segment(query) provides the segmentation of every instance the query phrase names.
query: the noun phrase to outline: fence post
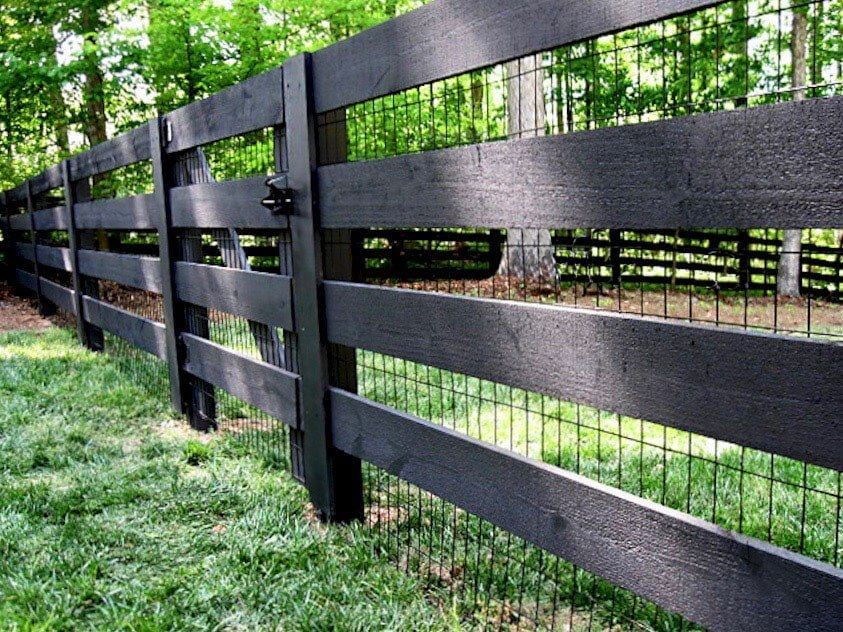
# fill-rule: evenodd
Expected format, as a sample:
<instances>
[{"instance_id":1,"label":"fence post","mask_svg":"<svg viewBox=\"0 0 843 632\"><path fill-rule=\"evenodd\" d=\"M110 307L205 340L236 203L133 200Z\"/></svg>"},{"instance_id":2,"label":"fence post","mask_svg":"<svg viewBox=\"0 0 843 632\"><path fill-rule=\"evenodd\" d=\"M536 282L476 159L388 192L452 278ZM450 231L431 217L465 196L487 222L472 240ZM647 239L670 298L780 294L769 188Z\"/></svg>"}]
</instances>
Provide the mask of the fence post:
<instances>
[{"instance_id":1,"label":"fence post","mask_svg":"<svg viewBox=\"0 0 843 632\"><path fill-rule=\"evenodd\" d=\"M5 255L4 260L6 280L10 287L13 285L14 277L14 269L12 265L13 252L12 233L10 222L10 214L6 199L6 192L0 192L0 209L5 220L5 227L3 233L3 247Z\"/></svg>"},{"instance_id":2,"label":"fence post","mask_svg":"<svg viewBox=\"0 0 843 632\"><path fill-rule=\"evenodd\" d=\"M749 231L741 228L738 232L739 283L741 290L748 290L751 282L750 240Z\"/></svg>"},{"instance_id":3,"label":"fence post","mask_svg":"<svg viewBox=\"0 0 843 632\"><path fill-rule=\"evenodd\" d=\"M344 522L363 518L361 461L337 450L332 446L328 397L329 380L328 349L321 331L323 305L321 300L323 275L322 247L317 208L318 194L315 189L316 149L315 113L313 107L310 54L303 54L289 60L284 67L284 98L290 186L295 192L295 209L290 221L295 295L294 302L299 371L301 376L301 416L304 432L304 459L306 483L312 500L323 521Z\"/></svg>"},{"instance_id":4,"label":"fence post","mask_svg":"<svg viewBox=\"0 0 843 632\"><path fill-rule=\"evenodd\" d=\"M158 214L154 219L158 229L158 235L162 293L164 309L171 403L174 409L180 413L187 412L186 402L187 398L186 384L188 380L183 371L184 350L179 341L181 322L175 303L174 254L177 244L172 225L168 190L170 181L166 169L166 162L163 150L162 126L164 122L163 117L157 117L149 122L149 139L153 173L154 193Z\"/></svg>"},{"instance_id":5,"label":"fence post","mask_svg":"<svg viewBox=\"0 0 843 632\"><path fill-rule=\"evenodd\" d=\"M36 287L36 295L39 307L39 313L43 316L50 316L55 314L56 310L54 305L44 298L42 290L41 277L41 270L38 258L38 244L35 220L35 214L36 206L32 188L31 181L27 180L26 184L27 204L27 210L29 217L30 232L33 257L33 269L35 277Z\"/></svg>"},{"instance_id":6,"label":"fence post","mask_svg":"<svg viewBox=\"0 0 843 632\"><path fill-rule=\"evenodd\" d=\"M81 344L94 351L102 351L104 347L104 335L102 329L89 324L84 317L84 296L98 297L99 293L97 280L84 277L79 272L78 252L84 245L85 237L77 228L75 206L77 202L90 200L90 185L87 178L74 183L72 177L69 160L63 160L62 165L69 246L71 257L71 271L74 293L74 303L76 311L76 319L77 335ZM90 235L87 241L92 242Z\"/></svg>"}]
</instances>

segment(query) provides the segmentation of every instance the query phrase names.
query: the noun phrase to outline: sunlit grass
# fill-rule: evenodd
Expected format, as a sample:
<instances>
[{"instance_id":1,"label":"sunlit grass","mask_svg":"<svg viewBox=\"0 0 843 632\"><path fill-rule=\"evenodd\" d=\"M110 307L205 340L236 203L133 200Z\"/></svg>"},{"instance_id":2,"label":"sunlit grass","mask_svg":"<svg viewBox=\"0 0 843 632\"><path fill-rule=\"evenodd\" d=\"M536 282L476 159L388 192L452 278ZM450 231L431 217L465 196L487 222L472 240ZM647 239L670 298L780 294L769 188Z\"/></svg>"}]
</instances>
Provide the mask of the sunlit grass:
<instances>
[{"instance_id":1,"label":"sunlit grass","mask_svg":"<svg viewBox=\"0 0 843 632\"><path fill-rule=\"evenodd\" d=\"M444 629L452 626L451 616L428 602L414 581L377 558L366 531L358 527L323 529L308 519L306 493L285 474L246 454L241 446L225 437L207 438L184 430L183 422L170 420L167 401L130 382L111 357L82 350L71 333L53 328L42 333L0 334L0 628L25 630L100 629L164 630L183 629Z\"/></svg>"},{"instance_id":2,"label":"sunlit grass","mask_svg":"<svg viewBox=\"0 0 843 632\"><path fill-rule=\"evenodd\" d=\"M540 460L723 526L833 564L839 564L843 555L839 534L841 473L650 422L628 418L514 388L365 351L358 351L358 381L364 396L533 459Z\"/></svg>"}]
</instances>

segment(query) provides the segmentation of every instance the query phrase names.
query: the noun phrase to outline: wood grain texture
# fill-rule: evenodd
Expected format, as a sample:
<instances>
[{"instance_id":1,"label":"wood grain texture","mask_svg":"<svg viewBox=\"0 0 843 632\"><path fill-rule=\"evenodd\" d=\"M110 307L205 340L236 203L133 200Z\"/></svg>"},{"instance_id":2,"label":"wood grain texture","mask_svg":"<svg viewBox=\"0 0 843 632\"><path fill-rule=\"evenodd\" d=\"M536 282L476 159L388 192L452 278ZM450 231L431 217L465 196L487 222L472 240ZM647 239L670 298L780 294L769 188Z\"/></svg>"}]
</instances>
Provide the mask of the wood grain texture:
<instances>
[{"instance_id":1,"label":"wood grain texture","mask_svg":"<svg viewBox=\"0 0 843 632\"><path fill-rule=\"evenodd\" d=\"M141 126L98 145L83 153L68 159L71 177L75 182L94 175L107 173L116 169L150 159L150 151L148 125Z\"/></svg>"},{"instance_id":2,"label":"wood grain texture","mask_svg":"<svg viewBox=\"0 0 843 632\"><path fill-rule=\"evenodd\" d=\"M46 192L63 187L62 171L61 162L48 168L37 175L30 179L31 187L31 191L33 195L39 195Z\"/></svg>"},{"instance_id":3,"label":"wood grain texture","mask_svg":"<svg viewBox=\"0 0 843 632\"><path fill-rule=\"evenodd\" d=\"M109 280L131 287L148 291L158 294L162 293L160 262L158 258L87 250L79 250L78 255L79 269L81 274L90 277Z\"/></svg>"},{"instance_id":4,"label":"wood grain texture","mask_svg":"<svg viewBox=\"0 0 843 632\"><path fill-rule=\"evenodd\" d=\"M35 224L36 230L42 231L53 230L57 230L64 231L68 230L67 215L66 207L62 206L35 211L33 219Z\"/></svg>"},{"instance_id":5,"label":"wood grain texture","mask_svg":"<svg viewBox=\"0 0 843 632\"><path fill-rule=\"evenodd\" d=\"M330 342L366 349L650 421L840 470L843 466L843 345L805 339L746 332L735 328L719 328L589 310L444 295L326 281L325 288L327 334Z\"/></svg>"},{"instance_id":6,"label":"wood grain texture","mask_svg":"<svg viewBox=\"0 0 843 632\"><path fill-rule=\"evenodd\" d=\"M14 242L14 254L17 258L32 262L35 262L35 249L31 243L18 242Z\"/></svg>"},{"instance_id":7,"label":"wood grain texture","mask_svg":"<svg viewBox=\"0 0 843 632\"><path fill-rule=\"evenodd\" d=\"M164 116L173 129L173 138L165 147L166 153L175 153L233 136L269 127L283 123L284 117L283 94L283 70L279 67L246 80L205 99L187 105Z\"/></svg>"},{"instance_id":8,"label":"wood grain texture","mask_svg":"<svg viewBox=\"0 0 843 632\"><path fill-rule=\"evenodd\" d=\"M85 321L103 329L127 341L133 345L161 359L166 361L166 328L163 324L141 317L88 296L82 297L83 311Z\"/></svg>"},{"instance_id":9,"label":"wood grain texture","mask_svg":"<svg viewBox=\"0 0 843 632\"><path fill-rule=\"evenodd\" d=\"M315 108L320 113L545 50L717 4L722 0L637 0L631 3L612 0L439 0L313 54Z\"/></svg>"},{"instance_id":10,"label":"wood grain texture","mask_svg":"<svg viewBox=\"0 0 843 632\"><path fill-rule=\"evenodd\" d=\"M293 327L291 277L193 263L177 262L175 266L176 297L181 301L226 312L257 322L291 331Z\"/></svg>"},{"instance_id":11,"label":"wood grain texture","mask_svg":"<svg viewBox=\"0 0 843 632\"><path fill-rule=\"evenodd\" d=\"M319 173L323 227L479 227L660 229L698 227L760 228L843 227L843 100L843 96L828 99L779 104L732 112L721 112L573 134L479 145L374 161L321 167Z\"/></svg>"},{"instance_id":12,"label":"wood grain texture","mask_svg":"<svg viewBox=\"0 0 843 632\"><path fill-rule=\"evenodd\" d=\"M339 390L331 390L332 430L336 446L428 491L591 572L713 630L833 630L843 618L843 570L729 531L591 480L493 447L458 433Z\"/></svg>"},{"instance_id":13,"label":"wood grain texture","mask_svg":"<svg viewBox=\"0 0 843 632\"><path fill-rule=\"evenodd\" d=\"M72 254L69 248L59 247L53 247L42 245L37 245L37 253L39 264L53 268L70 272L72 271Z\"/></svg>"},{"instance_id":14,"label":"wood grain texture","mask_svg":"<svg viewBox=\"0 0 843 632\"><path fill-rule=\"evenodd\" d=\"M41 290L43 296L59 308L72 315L76 314L75 292L71 289L44 278L41 278Z\"/></svg>"},{"instance_id":15,"label":"wood grain texture","mask_svg":"<svg viewBox=\"0 0 843 632\"><path fill-rule=\"evenodd\" d=\"M9 225L13 230L24 231L29 231L31 227L31 220L29 212L25 213L19 214L9 216Z\"/></svg>"},{"instance_id":16,"label":"wood grain texture","mask_svg":"<svg viewBox=\"0 0 843 632\"><path fill-rule=\"evenodd\" d=\"M228 392L232 395L259 409L291 427L298 427L298 409L299 377L283 369L242 354L210 341L191 334L181 334L186 350L186 360L184 369L191 374Z\"/></svg>"},{"instance_id":17,"label":"wood grain texture","mask_svg":"<svg viewBox=\"0 0 843 632\"><path fill-rule=\"evenodd\" d=\"M156 220L159 212L158 201L154 194L147 194L113 199L105 199L86 202L77 202L74 207L76 228L80 230L93 229L129 230L152 230L157 228Z\"/></svg>"},{"instance_id":18,"label":"wood grain texture","mask_svg":"<svg viewBox=\"0 0 843 632\"><path fill-rule=\"evenodd\" d=\"M286 216L274 216L259 203L267 196L269 191L265 183L267 177L260 176L241 180L191 185L175 188L170 191L170 201L173 226L180 228L253 228L285 230L290 222Z\"/></svg>"},{"instance_id":19,"label":"wood grain texture","mask_svg":"<svg viewBox=\"0 0 843 632\"><path fill-rule=\"evenodd\" d=\"M12 189L5 191L5 203L10 206L20 205L26 202L27 196L27 182L23 182Z\"/></svg>"},{"instance_id":20,"label":"wood grain texture","mask_svg":"<svg viewBox=\"0 0 843 632\"><path fill-rule=\"evenodd\" d=\"M14 277L17 284L25 289L35 292L37 288L37 281L35 275L32 274L19 269L14 269Z\"/></svg>"}]
</instances>

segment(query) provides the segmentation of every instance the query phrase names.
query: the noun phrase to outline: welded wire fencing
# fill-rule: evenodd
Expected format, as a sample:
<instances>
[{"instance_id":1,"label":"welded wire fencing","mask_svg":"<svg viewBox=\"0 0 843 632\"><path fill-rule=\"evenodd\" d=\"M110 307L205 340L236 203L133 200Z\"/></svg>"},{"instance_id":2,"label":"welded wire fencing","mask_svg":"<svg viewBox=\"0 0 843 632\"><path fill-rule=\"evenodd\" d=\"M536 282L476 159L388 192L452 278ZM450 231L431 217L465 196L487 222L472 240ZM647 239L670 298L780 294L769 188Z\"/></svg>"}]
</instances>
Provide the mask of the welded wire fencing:
<instances>
[{"instance_id":1,"label":"welded wire fencing","mask_svg":"<svg viewBox=\"0 0 843 632\"><path fill-rule=\"evenodd\" d=\"M574 21L558 3L462 3L467 22L448 20L453 3L442 0L387 25L182 108L44 173L5 194L4 262L17 286L34 293L45 310L64 310L86 346L113 352L137 380L170 399L196 428L226 431L308 486L317 512L330 521L364 520L380 552L427 584L431 596L470 625L508 629L729 629L771 627L827 629L842 617L840 388L843 366L841 163L841 5L837 2L667 0L649 5L583 3ZM413 44L432 19L440 26L422 63Z\"/></svg>"}]
</instances>

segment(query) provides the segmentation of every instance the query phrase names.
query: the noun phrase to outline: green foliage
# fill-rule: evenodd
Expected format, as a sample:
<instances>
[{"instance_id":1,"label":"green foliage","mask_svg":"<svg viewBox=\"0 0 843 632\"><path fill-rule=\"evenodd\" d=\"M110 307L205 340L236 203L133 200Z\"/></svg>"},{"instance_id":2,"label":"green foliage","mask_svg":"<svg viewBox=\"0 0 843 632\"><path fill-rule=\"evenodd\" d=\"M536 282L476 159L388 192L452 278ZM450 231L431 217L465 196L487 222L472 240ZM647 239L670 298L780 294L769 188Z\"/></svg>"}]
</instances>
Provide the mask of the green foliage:
<instances>
[{"instance_id":1,"label":"green foliage","mask_svg":"<svg viewBox=\"0 0 843 632\"><path fill-rule=\"evenodd\" d=\"M5 190L69 154L91 145L99 131L111 136L144 122L158 111L167 111L208 95L282 63L287 57L306 50L315 50L418 6L422 0L314 0L308 3L289 0L148 0L140 3L130 0L47 0L41 2L5 0L0 18L0 156L0 190ZM101 74L101 82L90 81Z\"/></svg>"},{"instance_id":2,"label":"green foliage","mask_svg":"<svg viewBox=\"0 0 843 632\"><path fill-rule=\"evenodd\" d=\"M449 621L423 597L414 581L375 557L369 536L361 527L318 529L306 518L307 498L301 487L225 440L203 443L178 422L167 421L167 404L129 382L108 356L92 354L78 347L71 332L51 330L41 334L0 334L0 628L16 630L72 630L283 629L295 630L448 629Z\"/></svg>"}]
</instances>

